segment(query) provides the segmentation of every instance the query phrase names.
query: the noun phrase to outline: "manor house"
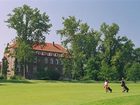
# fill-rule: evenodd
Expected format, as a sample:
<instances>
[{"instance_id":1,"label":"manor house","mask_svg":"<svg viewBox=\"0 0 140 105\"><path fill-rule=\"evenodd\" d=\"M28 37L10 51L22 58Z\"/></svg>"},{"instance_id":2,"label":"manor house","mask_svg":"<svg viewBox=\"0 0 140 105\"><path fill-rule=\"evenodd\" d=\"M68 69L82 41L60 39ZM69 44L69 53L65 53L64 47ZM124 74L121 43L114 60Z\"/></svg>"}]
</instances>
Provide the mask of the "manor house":
<instances>
[{"instance_id":1,"label":"manor house","mask_svg":"<svg viewBox=\"0 0 140 105\"><path fill-rule=\"evenodd\" d=\"M11 53L13 53L15 50L17 48L15 43L12 43L8 44L7 48L8 52L7 50L4 54L3 63L6 59L8 63L7 76L9 78L15 75L22 76L28 79L38 79L38 76L36 75L49 75L44 73L47 73L47 71L51 72L50 75L57 74L55 73L59 74L59 77L55 79L60 79L58 78L62 75L63 65L61 61L64 57L68 56L68 51L63 47L59 44L57 44L53 42L54 43L46 43L42 45L38 44L34 45L32 48L32 49L34 52L34 60L30 63L29 61L28 63L25 68L24 66L23 68L23 64L22 66Z\"/></svg>"}]
</instances>

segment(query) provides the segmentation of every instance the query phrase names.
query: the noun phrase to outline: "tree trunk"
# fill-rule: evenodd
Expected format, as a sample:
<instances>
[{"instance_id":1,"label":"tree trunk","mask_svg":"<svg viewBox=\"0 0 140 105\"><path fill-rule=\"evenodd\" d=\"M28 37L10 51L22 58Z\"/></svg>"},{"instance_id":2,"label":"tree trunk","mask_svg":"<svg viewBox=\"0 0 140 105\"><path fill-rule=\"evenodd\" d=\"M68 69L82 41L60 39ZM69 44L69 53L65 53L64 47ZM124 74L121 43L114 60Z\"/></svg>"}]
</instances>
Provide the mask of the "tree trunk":
<instances>
[{"instance_id":1,"label":"tree trunk","mask_svg":"<svg viewBox=\"0 0 140 105\"><path fill-rule=\"evenodd\" d=\"M24 58L23 71L23 77L26 78L26 63L25 58Z\"/></svg>"}]
</instances>

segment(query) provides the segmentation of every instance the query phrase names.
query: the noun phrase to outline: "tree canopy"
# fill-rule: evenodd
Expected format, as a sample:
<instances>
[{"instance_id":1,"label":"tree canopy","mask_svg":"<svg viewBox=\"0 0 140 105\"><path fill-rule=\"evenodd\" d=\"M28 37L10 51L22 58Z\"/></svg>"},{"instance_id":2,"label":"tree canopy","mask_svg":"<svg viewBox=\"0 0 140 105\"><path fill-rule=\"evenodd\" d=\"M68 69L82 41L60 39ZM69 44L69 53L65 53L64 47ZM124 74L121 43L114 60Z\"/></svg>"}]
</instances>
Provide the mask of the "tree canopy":
<instances>
[{"instance_id":1,"label":"tree canopy","mask_svg":"<svg viewBox=\"0 0 140 105\"><path fill-rule=\"evenodd\" d=\"M45 33L48 34L49 30L52 25L49 22L50 20L48 15L44 12L45 13L41 13L39 12L41 11L36 8L34 9L27 5L22 5L24 6L16 8L11 12L13 13L8 14L8 18L9 17L7 21L6 22L8 23L8 27L15 29L17 33L17 37L24 40L25 41L29 41L27 42L34 43L43 42L45 41L45 37L44 35Z\"/></svg>"},{"instance_id":2,"label":"tree canopy","mask_svg":"<svg viewBox=\"0 0 140 105\"><path fill-rule=\"evenodd\" d=\"M71 67L71 71L72 79L87 79L102 80L106 79L113 80L119 80L123 77L125 77L130 80L134 78L129 78L132 71L132 68L128 73L128 69L136 65L133 65L134 61L135 62L139 63L139 58L140 54L139 52L139 48L135 49L134 48L134 43L129 39L126 36L118 35L120 29L118 25L116 23L112 23L111 25L104 23L100 26L100 30L95 30L89 27L87 23L82 23L82 21L77 19L73 16L69 16L68 18L62 18L63 20L62 25L63 23L63 28L57 31L57 33L61 35L62 39L62 43L68 48L71 54L71 65L64 61L65 69L63 70L68 71ZM139 72L140 70L138 67L135 67ZM134 68L133 71L135 70L136 71ZM137 78L138 80L138 75Z\"/></svg>"}]
</instances>

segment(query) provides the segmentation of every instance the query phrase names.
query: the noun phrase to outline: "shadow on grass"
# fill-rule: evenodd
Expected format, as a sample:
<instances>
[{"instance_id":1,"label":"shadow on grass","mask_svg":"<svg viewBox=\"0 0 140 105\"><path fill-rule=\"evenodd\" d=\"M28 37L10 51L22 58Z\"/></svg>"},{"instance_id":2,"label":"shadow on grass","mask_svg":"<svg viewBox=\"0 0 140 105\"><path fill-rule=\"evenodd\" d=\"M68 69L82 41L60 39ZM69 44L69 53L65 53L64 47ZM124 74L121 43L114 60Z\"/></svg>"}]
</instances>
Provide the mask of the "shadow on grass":
<instances>
[{"instance_id":1,"label":"shadow on grass","mask_svg":"<svg viewBox=\"0 0 140 105\"><path fill-rule=\"evenodd\" d=\"M0 86L5 86L7 84L0 84Z\"/></svg>"},{"instance_id":2,"label":"shadow on grass","mask_svg":"<svg viewBox=\"0 0 140 105\"><path fill-rule=\"evenodd\" d=\"M33 84L34 82L27 80L0 80L0 83L22 83L29 84Z\"/></svg>"}]
</instances>

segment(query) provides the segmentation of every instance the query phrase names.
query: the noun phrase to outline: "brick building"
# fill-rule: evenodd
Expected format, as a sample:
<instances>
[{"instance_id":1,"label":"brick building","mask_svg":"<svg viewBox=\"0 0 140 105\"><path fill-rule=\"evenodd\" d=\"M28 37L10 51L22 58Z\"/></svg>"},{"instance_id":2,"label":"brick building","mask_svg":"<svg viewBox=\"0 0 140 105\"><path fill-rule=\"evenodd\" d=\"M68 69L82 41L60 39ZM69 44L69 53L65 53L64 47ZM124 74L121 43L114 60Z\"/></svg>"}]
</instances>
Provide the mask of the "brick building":
<instances>
[{"instance_id":1,"label":"brick building","mask_svg":"<svg viewBox=\"0 0 140 105\"><path fill-rule=\"evenodd\" d=\"M66 49L59 44L57 44L53 42L54 43L46 43L43 45L35 45L33 46L34 56L34 61L33 59L32 63L28 63L26 68L24 71L22 66L15 58L15 57L10 55L10 53L13 53L15 51L16 47L17 46L13 43L9 44L8 47L8 53L7 51L4 55L3 63L5 59L6 60L8 61L8 65L7 76L8 78L13 76L16 75L23 76L28 79L38 79L50 78L46 76L49 75L56 75L56 78L51 78L54 79L59 79L61 77L63 70L63 66L61 60L63 58L69 55ZM39 77L36 75L43 75L44 77L44 78ZM43 74L40 74L41 73Z\"/></svg>"}]
</instances>

